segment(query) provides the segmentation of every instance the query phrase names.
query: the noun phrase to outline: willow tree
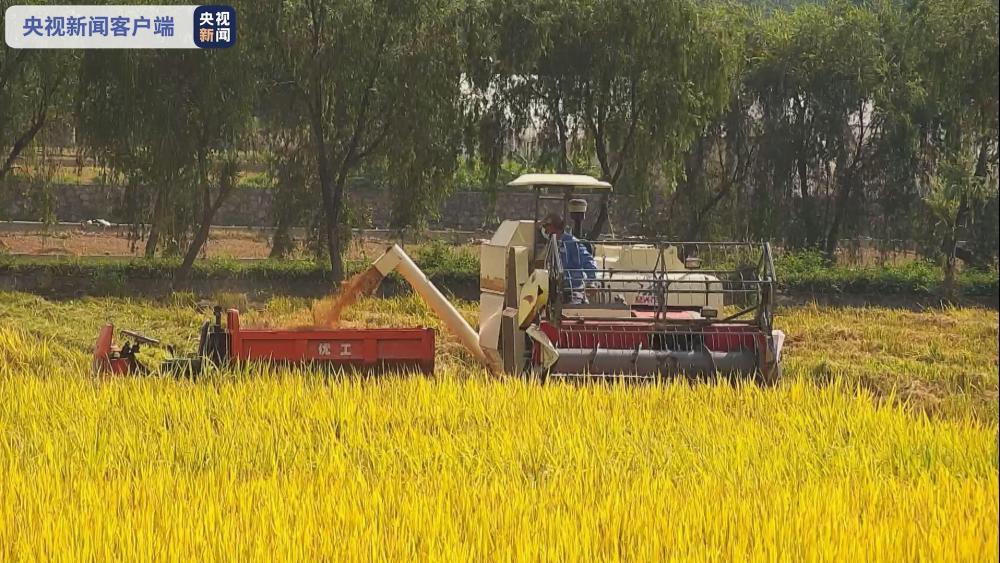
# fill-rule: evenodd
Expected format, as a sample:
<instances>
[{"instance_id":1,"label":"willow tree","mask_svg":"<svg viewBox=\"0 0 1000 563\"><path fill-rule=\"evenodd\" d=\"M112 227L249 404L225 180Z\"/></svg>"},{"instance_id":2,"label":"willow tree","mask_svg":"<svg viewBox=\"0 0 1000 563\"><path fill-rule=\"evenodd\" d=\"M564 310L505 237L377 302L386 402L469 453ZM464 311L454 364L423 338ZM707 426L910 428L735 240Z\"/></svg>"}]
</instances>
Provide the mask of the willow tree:
<instances>
[{"instance_id":1,"label":"willow tree","mask_svg":"<svg viewBox=\"0 0 1000 563\"><path fill-rule=\"evenodd\" d=\"M674 2L603 2L598 5L588 34L580 48L586 49L578 67L576 91L580 113L603 178L633 193L643 205L648 205L657 183L661 192L673 189L684 176L684 157L701 131L722 113L730 97L736 57L725 28L702 20L712 14L689 3ZM608 216L608 201L606 195L589 237L594 238L604 229Z\"/></svg>"},{"instance_id":2,"label":"willow tree","mask_svg":"<svg viewBox=\"0 0 1000 563\"><path fill-rule=\"evenodd\" d=\"M757 148L753 141L752 103L745 94L743 86L749 53L745 45L754 28L754 9L727 3L709 3L699 8L696 30L701 39L691 56L696 62L690 71L701 76L702 96L695 99L697 110L678 117L685 119L701 130L689 144L680 139L670 143L670 147L687 146L678 159L671 159L681 169L669 171L677 178L676 186L663 206L660 215L666 218L658 228L670 236L692 240L706 240L716 233L726 238L745 236L743 215L746 211L735 201L742 199Z\"/></svg>"},{"instance_id":3,"label":"willow tree","mask_svg":"<svg viewBox=\"0 0 1000 563\"><path fill-rule=\"evenodd\" d=\"M892 56L886 45L879 14L871 8L836 1L826 6L802 5L790 13L777 14L762 23L746 85L755 99L763 124L760 174L756 178L762 215L778 210L781 225L768 220L762 229L781 229L790 234L792 245L821 247L831 258L849 221L862 219L868 178L879 171L873 167L882 141L885 122L891 117L885 102L892 89L887 77L892 73Z\"/></svg>"},{"instance_id":4,"label":"willow tree","mask_svg":"<svg viewBox=\"0 0 1000 563\"><path fill-rule=\"evenodd\" d=\"M458 4L449 0L422 2L355 0L336 2L328 0L270 0L252 3L244 9L243 30L250 33L245 43L255 45L255 71L268 97L281 101L267 110L270 125L308 130L319 189L319 202L325 216L325 237L334 281L343 279L344 220L346 193L352 175L367 169L392 180L396 199L407 203L396 208L427 210L419 204L441 187L455 166L460 130L462 52L459 48Z\"/></svg>"},{"instance_id":5,"label":"willow tree","mask_svg":"<svg viewBox=\"0 0 1000 563\"><path fill-rule=\"evenodd\" d=\"M537 165L563 172L592 172L648 203L653 184L668 188L678 179L684 153L705 122L718 114L728 100L727 60L716 35L699 22L697 6L693 2L670 0L623 2L611 0L570 0L555 3L536 0L479 4L483 19L477 38L488 47L473 52L470 75L479 97L496 107L485 115L505 117L508 130L521 135L537 134L544 149ZM596 238L607 225L608 199L603 201L589 236Z\"/></svg>"},{"instance_id":6,"label":"willow tree","mask_svg":"<svg viewBox=\"0 0 1000 563\"><path fill-rule=\"evenodd\" d=\"M5 43L0 46L0 182L4 181L12 171L22 155L56 114L68 113L68 101L74 85L77 56L74 52L62 50L12 49ZM5 12L11 3L3 0L0 4L0 12Z\"/></svg>"},{"instance_id":7,"label":"willow tree","mask_svg":"<svg viewBox=\"0 0 1000 563\"><path fill-rule=\"evenodd\" d=\"M253 91L244 71L239 47L217 51L89 51L82 60L78 98L78 142L126 188L126 212L131 221L151 224L144 255L151 258L163 242L169 252L184 255L176 280L184 282L192 265L207 240L214 215L235 187L238 171L238 152L249 122Z\"/></svg>"},{"instance_id":8,"label":"willow tree","mask_svg":"<svg viewBox=\"0 0 1000 563\"><path fill-rule=\"evenodd\" d=\"M995 228L998 218L983 213L998 196L998 119L1000 115L998 67L998 7L994 0L965 0L961 2L947 2L940 0L921 0L913 6L905 47L916 62L913 70L922 95L913 102L913 119L918 125L917 149L924 158L923 167L917 171L926 183L926 200L935 220L932 231L938 238L943 256L947 289L952 288L960 235L972 233L976 222L988 222ZM965 256L973 265L987 261L970 253Z\"/></svg>"}]
</instances>

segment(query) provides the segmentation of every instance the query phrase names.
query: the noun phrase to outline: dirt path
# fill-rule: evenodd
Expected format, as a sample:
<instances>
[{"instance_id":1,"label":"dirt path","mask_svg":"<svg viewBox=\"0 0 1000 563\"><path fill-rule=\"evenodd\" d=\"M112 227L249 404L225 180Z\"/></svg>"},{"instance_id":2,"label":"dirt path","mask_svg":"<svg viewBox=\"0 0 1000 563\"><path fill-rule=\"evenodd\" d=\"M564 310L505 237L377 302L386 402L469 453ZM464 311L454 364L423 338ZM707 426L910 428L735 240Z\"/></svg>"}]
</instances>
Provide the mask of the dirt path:
<instances>
[{"instance_id":1,"label":"dirt path","mask_svg":"<svg viewBox=\"0 0 1000 563\"><path fill-rule=\"evenodd\" d=\"M81 229L73 231L63 231L47 234L36 232L0 232L0 252L23 255L42 256L120 256L127 257L142 256L145 244L141 242L133 247L125 233L113 229L102 231ZM226 229L213 232L203 251L203 258L267 258L270 252L269 232L260 230L240 230ZM379 240L358 240L353 243L348 256L357 259L374 258L381 254L387 243Z\"/></svg>"}]
</instances>

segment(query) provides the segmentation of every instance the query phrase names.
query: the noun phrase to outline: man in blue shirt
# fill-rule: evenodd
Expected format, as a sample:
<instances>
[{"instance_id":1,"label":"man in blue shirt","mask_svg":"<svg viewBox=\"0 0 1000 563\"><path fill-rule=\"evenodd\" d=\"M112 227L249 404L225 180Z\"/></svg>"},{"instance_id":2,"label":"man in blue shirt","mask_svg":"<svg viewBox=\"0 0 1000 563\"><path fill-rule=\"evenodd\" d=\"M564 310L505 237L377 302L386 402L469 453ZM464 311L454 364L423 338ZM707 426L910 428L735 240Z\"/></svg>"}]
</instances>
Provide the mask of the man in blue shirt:
<instances>
[{"instance_id":1,"label":"man in blue shirt","mask_svg":"<svg viewBox=\"0 0 1000 563\"><path fill-rule=\"evenodd\" d=\"M597 267L593 256L584 244L571 233L566 230L565 222L561 216L555 213L550 213L544 217L541 223L542 232L548 237L554 234L558 236L560 259L567 278L568 289L570 290L570 302L574 304L587 303L587 298L584 290L586 280L595 280Z\"/></svg>"}]
</instances>

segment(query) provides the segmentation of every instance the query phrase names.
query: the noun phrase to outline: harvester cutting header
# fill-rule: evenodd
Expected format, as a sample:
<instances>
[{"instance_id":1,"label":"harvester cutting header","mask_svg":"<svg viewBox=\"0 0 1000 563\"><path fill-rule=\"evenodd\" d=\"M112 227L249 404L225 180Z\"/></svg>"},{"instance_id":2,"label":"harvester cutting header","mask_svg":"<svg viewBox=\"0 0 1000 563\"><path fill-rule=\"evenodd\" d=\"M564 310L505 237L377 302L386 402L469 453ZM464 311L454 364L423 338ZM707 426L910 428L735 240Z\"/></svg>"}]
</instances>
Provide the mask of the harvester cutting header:
<instances>
[{"instance_id":1,"label":"harvester cutting header","mask_svg":"<svg viewBox=\"0 0 1000 563\"><path fill-rule=\"evenodd\" d=\"M394 271L404 277L478 362L494 373L540 377L617 377L647 379L676 376L739 375L770 382L779 377L783 333L772 328L775 277L770 244L741 242L679 242L642 239L581 239L587 204L582 194L611 191L611 185L588 176L559 174L526 174L509 183L509 188L533 194L534 218L504 221L481 249L479 328L474 330L398 245L390 247L364 275L376 281ZM433 331L426 329L241 329L237 312L230 310L224 327L220 313L202 328L199 350L192 358L169 360L167 368L197 372L207 360L215 364L251 361L310 362L357 368L412 368L433 371ZM112 327L104 329L95 351L95 366L102 371L134 371L140 365L134 356L139 343L156 341L126 331L135 341L120 348L111 344Z\"/></svg>"}]
</instances>

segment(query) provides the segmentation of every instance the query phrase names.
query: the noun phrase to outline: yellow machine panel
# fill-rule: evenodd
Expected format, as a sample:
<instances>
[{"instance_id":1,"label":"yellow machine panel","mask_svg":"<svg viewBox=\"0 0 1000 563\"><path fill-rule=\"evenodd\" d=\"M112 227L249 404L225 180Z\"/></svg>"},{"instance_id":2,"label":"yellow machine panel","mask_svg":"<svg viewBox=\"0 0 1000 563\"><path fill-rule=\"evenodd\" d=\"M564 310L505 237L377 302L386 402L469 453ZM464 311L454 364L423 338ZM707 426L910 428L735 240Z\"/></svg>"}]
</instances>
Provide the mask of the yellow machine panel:
<instances>
[{"instance_id":1,"label":"yellow machine panel","mask_svg":"<svg viewBox=\"0 0 1000 563\"><path fill-rule=\"evenodd\" d=\"M509 220L502 223L490 241L481 245L480 258L480 284L479 337L484 352L493 359L499 359L501 322L504 309L509 306L516 306L516 300L521 286L528 279L530 252L531 246L534 242L534 222ZM508 295L509 282L512 282L512 293ZM508 280L509 274L513 274L514 280ZM513 250L513 263L509 262Z\"/></svg>"}]
</instances>

